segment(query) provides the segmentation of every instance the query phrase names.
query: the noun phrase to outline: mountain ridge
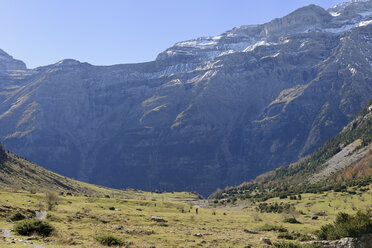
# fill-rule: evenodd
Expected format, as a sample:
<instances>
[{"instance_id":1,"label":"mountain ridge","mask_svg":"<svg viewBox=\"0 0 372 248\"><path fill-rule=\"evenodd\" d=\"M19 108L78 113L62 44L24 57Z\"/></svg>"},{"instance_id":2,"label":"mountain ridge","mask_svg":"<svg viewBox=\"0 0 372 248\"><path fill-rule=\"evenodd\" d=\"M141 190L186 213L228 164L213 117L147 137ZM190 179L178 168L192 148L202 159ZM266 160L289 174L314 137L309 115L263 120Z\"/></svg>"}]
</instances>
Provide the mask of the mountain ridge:
<instances>
[{"instance_id":1,"label":"mountain ridge","mask_svg":"<svg viewBox=\"0 0 372 248\"><path fill-rule=\"evenodd\" d=\"M91 182L118 188L131 187L150 190L197 190L206 195L221 187L246 181L275 167L292 162L310 153L341 130L368 101L372 92L371 82L372 26L367 23L372 18L372 5L370 1L350 4L343 8L326 11L314 6L305 7L286 16L261 25L238 27L218 36L177 43L159 55L155 61L145 63L107 66L96 66L71 60L64 60L52 65L29 70L7 71L0 83L0 140L11 150L58 173ZM371 8L371 14L366 14L366 8ZM294 32L287 35L289 29Z\"/></svg>"}]
</instances>

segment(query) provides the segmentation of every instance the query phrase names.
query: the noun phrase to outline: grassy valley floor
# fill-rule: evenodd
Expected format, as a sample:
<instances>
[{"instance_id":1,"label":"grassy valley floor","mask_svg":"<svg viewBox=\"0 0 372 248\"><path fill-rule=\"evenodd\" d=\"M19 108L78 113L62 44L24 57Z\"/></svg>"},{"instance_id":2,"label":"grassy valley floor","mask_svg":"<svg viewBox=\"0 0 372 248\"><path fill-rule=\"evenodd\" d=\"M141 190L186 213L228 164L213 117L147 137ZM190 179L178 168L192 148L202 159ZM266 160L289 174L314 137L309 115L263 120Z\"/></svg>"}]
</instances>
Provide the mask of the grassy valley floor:
<instances>
[{"instance_id":1,"label":"grassy valley floor","mask_svg":"<svg viewBox=\"0 0 372 248\"><path fill-rule=\"evenodd\" d=\"M59 200L54 209L48 212L46 220L54 226L56 230L48 237L33 236L29 237L19 236L12 232L13 238L32 239L29 241L47 247L87 247L91 248L104 247L95 238L107 233L124 240L125 246L136 247L267 247L260 239L267 236L273 243L283 241L277 236L300 236L306 239L315 238L314 233L323 225L333 222L338 212L355 213L359 210L372 209L372 189L371 184L362 190L355 188L356 194L329 191L321 194L302 194L301 200L295 200L274 198L263 202L240 201L229 205L216 204L198 199L198 196L191 193L149 193L140 191L130 190L125 193L107 198L76 196L58 196ZM16 221L10 221L11 217L17 212L27 215L34 210L46 210L45 194L16 193L0 192L0 229L12 230ZM25 246L25 241L17 241L3 237L0 241L0 247L38 247L29 244ZM259 206L263 204L289 206L280 213L273 213L261 212ZM295 224L283 222L292 216L300 223ZM158 222L151 220L152 215L163 218L166 222ZM280 229L288 229L284 234L277 231L264 231L270 229ZM196 204L199 208L196 215ZM317 215L317 219L312 218Z\"/></svg>"}]
</instances>

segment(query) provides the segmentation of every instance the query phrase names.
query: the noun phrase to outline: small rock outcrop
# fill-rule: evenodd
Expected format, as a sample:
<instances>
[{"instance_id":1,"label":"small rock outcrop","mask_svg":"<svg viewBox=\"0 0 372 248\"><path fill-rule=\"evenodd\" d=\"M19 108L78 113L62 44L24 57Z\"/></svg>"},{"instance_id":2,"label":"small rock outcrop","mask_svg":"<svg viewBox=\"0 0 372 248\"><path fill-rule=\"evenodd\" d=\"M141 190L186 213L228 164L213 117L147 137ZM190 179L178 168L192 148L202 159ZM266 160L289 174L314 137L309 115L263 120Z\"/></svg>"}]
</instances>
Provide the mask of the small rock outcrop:
<instances>
[{"instance_id":1,"label":"small rock outcrop","mask_svg":"<svg viewBox=\"0 0 372 248\"><path fill-rule=\"evenodd\" d=\"M166 220L161 217L156 216L152 216L151 219L151 221L160 222L168 222Z\"/></svg>"},{"instance_id":2,"label":"small rock outcrop","mask_svg":"<svg viewBox=\"0 0 372 248\"><path fill-rule=\"evenodd\" d=\"M343 238L339 240L331 241L313 241L307 242L310 244L316 244L322 246L320 247L329 248L371 248L372 246L372 234L366 234L359 238Z\"/></svg>"}]
</instances>

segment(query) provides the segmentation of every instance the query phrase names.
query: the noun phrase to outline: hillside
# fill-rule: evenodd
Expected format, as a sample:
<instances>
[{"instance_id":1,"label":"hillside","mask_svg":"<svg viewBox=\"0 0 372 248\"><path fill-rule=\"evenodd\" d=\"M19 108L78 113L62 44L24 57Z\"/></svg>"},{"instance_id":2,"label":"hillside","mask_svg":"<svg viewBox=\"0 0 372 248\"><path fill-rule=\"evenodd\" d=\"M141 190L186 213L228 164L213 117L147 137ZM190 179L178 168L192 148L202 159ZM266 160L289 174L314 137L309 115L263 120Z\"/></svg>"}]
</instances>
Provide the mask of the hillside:
<instances>
[{"instance_id":1,"label":"hillside","mask_svg":"<svg viewBox=\"0 0 372 248\"><path fill-rule=\"evenodd\" d=\"M199 195L187 192L167 193L144 192L139 190L130 188L119 190L86 183L62 176L56 173L52 172L12 153L4 150L0 143L0 186L2 191L13 192L20 192L43 193L51 191L58 193L64 192L64 196L69 193L75 196L104 197L108 197L132 199L144 199L147 197L155 199L162 198L172 199L173 201L177 201L177 197L183 201L199 200Z\"/></svg>"},{"instance_id":2,"label":"hillside","mask_svg":"<svg viewBox=\"0 0 372 248\"><path fill-rule=\"evenodd\" d=\"M317 241L319 231L337 219L341 211L344 217L355 215L359 209L367 221L372 214L367 211L371 208L372 190L371 185L346 187L344 192L302 193L300 198L286 198L256 199L252 201L238 201L230 199L214 200L210 201L202 200L196 194L185 192L160 193L139 191L133 189L117 190L91 185L66 178L51 172L3 150L0 145L0 247L18 248L22 247L43 248L82 248L86 247L99 248L112 246L104 240L120 242L114 247L139 247L143 248L156 247L250 247L265 248L269 243L278 248L282 247L305 248L338 247L328 245L341 243L350 245L361 240L366 244L370 244L371 235L359 239L354 238L338 241ZM18 232L20 226L24 228L37 228L37 225L28 224L39 221L54 229L49 235L32 232L24 234ZM71 195L56 196L60 191L72 193ZM49 201L50 191L54 191L55 197ZM369 219L367 227L372 229L372 223ZM358 232L365 234L364 230L359 228ZM51 200L56 202L49 208ZM225 204L228 200L231 204Z\"/></svg>"},{"instance_id":3,"label":"hillside","mask_svg":"<svg viewBox=\"0 0 372 248\"><path fill-rule=\"evenodd\" d=\"M30 69L25 68L24 64L1 51L0 78L0 141L13 152L62 175L97 184L118 188L131 187L146 190L197 191L207 196L217 188L250 180L263 173L279 166L291 163L309 154L339 132L370 99L372 92L372 1L352 1L327 10L314 5L307 6L264 24L239 26L214 37L205 37L179 42L159 54L156 60L146 63L105 66L96 66L71 59L63 60L51 65Z\"/></svg>"},{"instance_id":4,"label":"hillside","mask_svg":"<svg viewBox=\"0 0 372 248\"><path fill-rule=\"evenodd\" d=\"M258 188L265 192L263 197L272 197L292 195L292 196L300 193L311 192L315 193L330 190L341 191L345 191L347 187L356 185L363 186L368 185L372 183L372 99L345 128L337 135L328 141L321 147L312 154L299 160L298 162L287 165L261 175L251 182L244 183L240 186L227 188L223 191L218 191L211 197L221 199L235 197L241 198L257 196L256 191Z\"/></svg>"}]
</instances>

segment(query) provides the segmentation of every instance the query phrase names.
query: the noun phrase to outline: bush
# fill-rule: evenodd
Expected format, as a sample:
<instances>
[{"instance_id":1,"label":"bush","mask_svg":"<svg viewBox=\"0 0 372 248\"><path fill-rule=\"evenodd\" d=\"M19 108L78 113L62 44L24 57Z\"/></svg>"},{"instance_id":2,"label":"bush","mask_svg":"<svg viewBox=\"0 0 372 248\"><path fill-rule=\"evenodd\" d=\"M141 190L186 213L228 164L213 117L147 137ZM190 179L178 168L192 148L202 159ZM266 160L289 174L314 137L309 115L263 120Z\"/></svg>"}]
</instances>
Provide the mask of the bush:
<instances>
[{"instance_id":1,"label":"bush","mask_svg":"<svg viewBox=\"0 0 372 248\"><path fill-rule=\"evenodd\" d=\"M57 194L57 193L50 191L49 191L45 193L45 202L47 206L47 209L50 211L54 209L57 204L58 206L59 198Z\"/></svg>"},{"instance_id":2,"label":"bush","mask_svg":"<svg viewBox=\"0 0 372 248\"><path fill-rule=\"evenodd\" d=\"M120 246L124 245L124 241L119 238L116 237L110 234L103 234L105 235L101 235L95 238L100 244L108 246Z\"/></svg>"},{"instance_id":3,"label":"bush","mask_svg":"<svg viewBox=\"0 0 372 248\"><path fill-rule=\"evenodd\" d=\"M279 239L296 240L303 241L308 241L312 239L309 235L298 233L291 233L283 232L285 233L280 233L278 236Z\"/></svg>"},{"instance_id":4,"label":"bush","mask_svg":"<svg viewBox=\"0 0 372 248\"><path fill-rule=\"evenodd\" d=\"M299 234L290 233L284 232L286 233L280 233L278 236L279 239L296 240L298 238Z\"/></svg>"},{"instance_id":5,"label":"bush","mask_svg":"<svg viewBox=\"0 0 372 248\"><path fill-rule=\"evenodd\" d=\"M275 213L279 213L286 212L290 211L291 207L291 204L287 203L285 203L281 202L280 204L276 203L271 204L265 203L260 203L256 209L256 210L261 212L262 213L271 213L271 212Z\"/></svg>"},{"instance_id":6,"label":"bush","mask_svg":"<svg viewBox=\"0 0 372 248\"><path fill-rule=\"evenodd\" d=\"M266 224L259 229L261 231L273 231L284 232L288 232L288 230L286 228L279 226L272 225Z\"/></svg>"},{"instance_id":7,"label":"bush","mask_svg":"<svg viewBox=\"0 0 372 248\"><path fill-rule=\"evenodd\" d=\"M288 218L286 218L282 221L286 223L297 224L301 224L301 222L299 222L296 218L292 217Z\"/></svg>"},{"instance_id":8,"label":"bush","mask_svg":"<svg viewBox=\"0 0 372 248\"><path fill-rule=\"evenodd\" d=\"M316 233L319 240L332 240L339 239L345 237L359 237L363 235L363 234L372 233L372 212L368 211L366 213L359 211L353 217L348 214L344 213L339 213L334 224L329 224L322 226L320 230Z\"/></svg>"},{"instance_id":9,"label":"bush","mask_svg":"<svg viewBox=\"0 0 372 248\"><path fill-rule=\"evenodd\" d=\"M297 244L289 242L283 242L279 243L274 243L273 246L275 248L319 248L322 246L315 244L306 244L300 245L302 244Z\"/></svg>"},{"instance_id":10,"label":"bush","mask_svg":"<svg viewBox=\"0 0 372 248\"><path fill-rule=\"evenodd\" d=\"M26 219L16 224L14 228L15 232L21 235L29 236L35 233L41 236L49 236L55 229L52 225L45 221L36 219Z\"/></svg>"}]
</instances>

